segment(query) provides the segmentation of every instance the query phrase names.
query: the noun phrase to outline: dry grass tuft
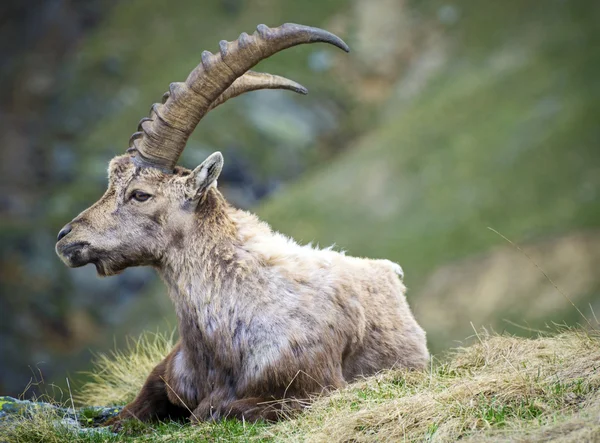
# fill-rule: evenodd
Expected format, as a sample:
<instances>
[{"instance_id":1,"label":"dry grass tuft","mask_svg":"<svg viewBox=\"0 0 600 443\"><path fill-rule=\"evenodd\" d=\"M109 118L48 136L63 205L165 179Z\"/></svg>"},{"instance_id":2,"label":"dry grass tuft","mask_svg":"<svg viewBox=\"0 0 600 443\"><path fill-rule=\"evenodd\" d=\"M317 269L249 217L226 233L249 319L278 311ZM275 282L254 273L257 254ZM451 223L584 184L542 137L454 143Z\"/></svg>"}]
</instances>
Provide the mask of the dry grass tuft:
<instances>
[{"instance_id":1,"label":"dry grass tuft","mask_svg":"<svg viewBox=\"0 0 600 443\"><path fill-rule=\"evenodd\" d=\"M128 343L126 349L113 351L108 354L97 354L94 361L94 371L84 373L89 380L85 383L75 398L82 405L100 405L105 406L122 405L133 400L142 386L146 378L152 370L168 353L174 345L174 334L167 335L146 332L137 339L131 339Z\"/></svg>"},{"instance_id":2,"label":"dry grass tuft","mask_svg":"<svg viewBox=\"0 0 600 443\"><path fill-rule=\"evenodd\" d=\"M600 337L594 333L567 331L557 336L533 339L493 336L486 336L473 346L456 350L446 363L439 363L429 372L389 371L355 384L328 397L320 399L300 418L278 424L265 430L269 437L294 441L360 442L365 441L454 441L468 436L475 440L528 437L534 441L556 434L563 437L568 433L578 433L569 441L577 441L585 435L600 439L600 422L597 415L584 413L585 408L598 408L600 380Z\"/></svg>"}]
</instances>

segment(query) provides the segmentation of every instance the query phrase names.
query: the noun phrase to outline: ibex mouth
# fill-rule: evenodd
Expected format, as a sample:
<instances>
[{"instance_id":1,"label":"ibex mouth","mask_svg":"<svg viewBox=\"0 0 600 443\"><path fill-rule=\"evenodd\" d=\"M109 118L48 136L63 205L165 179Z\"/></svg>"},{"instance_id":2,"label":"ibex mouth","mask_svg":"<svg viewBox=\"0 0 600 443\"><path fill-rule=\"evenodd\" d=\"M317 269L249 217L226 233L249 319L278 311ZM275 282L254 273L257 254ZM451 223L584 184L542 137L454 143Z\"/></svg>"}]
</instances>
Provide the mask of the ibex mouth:
<instances>
[{"instance_id":1,"label":"ibex mouth","mask_svg":"<svg viewBox=\"0 0 600 443\"><path fill-rule=\"evenodd\" d=\"M88 242L78 242L66 244L63 244L59 241L56 246L56 251L57 253L64 263L70 267L74 268L83 266L89 263L89 259L85 253L89 244Z\"/></svg>"}]
</instances>

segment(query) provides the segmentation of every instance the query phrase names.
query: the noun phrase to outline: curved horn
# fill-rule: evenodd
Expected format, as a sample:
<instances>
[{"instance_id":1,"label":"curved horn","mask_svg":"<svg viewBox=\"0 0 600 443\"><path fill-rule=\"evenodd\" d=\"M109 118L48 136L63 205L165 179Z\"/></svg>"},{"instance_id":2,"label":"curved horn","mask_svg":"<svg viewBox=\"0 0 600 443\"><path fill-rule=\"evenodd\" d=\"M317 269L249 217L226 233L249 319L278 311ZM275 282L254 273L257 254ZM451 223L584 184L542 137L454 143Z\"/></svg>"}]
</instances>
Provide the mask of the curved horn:
<instances>
[{"instance_id":1,"label":"curved horn","mask_svg":"<svg viewBox=\"0 0 600 443\"><path fill-rule=\"evenodd\" d=\"M189 137L203 116L213 108L212 104L239 78L260 61L290 47L305 43L322 42L330 43L348 52L349 48L340 38L324 30L295 24L286 24L273 29L261 24L253 35L242 33L236 41L231 42L223 41L219 42L220 52L214 55L207 51L202 52L202 61L190 74L184 83L172 83L165 102L161 104L154 104L151 109L150 117L141 121L138 130L130 140L130 152L135 152L134 161L138 166L153 167L171 173L183 150ZM242 81L227 93L217 105L248 90L249 86L256 83L263 85L253 89L262 89L276 76L259 78L251 74L252 82ZM298 85L292 82L287 89L295 90L292 86Z\"/></svg>"},{"instance_id":2,"label":"curved horn","mask_svg":"<svg viewBox=\"0 0 600 443\"><path fill-rule=\"evenodd\" d=\"M305 95L309 92L305 87L298 83L284 77L279 76L266 73L261 73L252 71L248 71L242 76L235 80L232 85L223 92L209 107L209 111L215 108L230 99L238 96L246 92L264 89L281 89L290 90L300 94Z\"/></svg>"},{"instance_id":3,"label":"curved horn","mask_svg":"<svg viewBox=\"0 0 600 443\"><path fill-rule=\"evenodd\" d=\"M212 103L208 109L209 112L232 98L236 97L244 93L264 89L279 89L290 90L300 94L305 95L309 92L305 87L298 83L284 77L265 73L261 73L253 71L247 71L244 75L238 78ZM145 117L139 122L137 131L130 137L128 153L136 153L135 141L143 137L142 124L147 121L152 121L150 117ZM162 103L164 104L170 96L170 92L168 91L163 94Z\"/></svg>"}]
</instances>

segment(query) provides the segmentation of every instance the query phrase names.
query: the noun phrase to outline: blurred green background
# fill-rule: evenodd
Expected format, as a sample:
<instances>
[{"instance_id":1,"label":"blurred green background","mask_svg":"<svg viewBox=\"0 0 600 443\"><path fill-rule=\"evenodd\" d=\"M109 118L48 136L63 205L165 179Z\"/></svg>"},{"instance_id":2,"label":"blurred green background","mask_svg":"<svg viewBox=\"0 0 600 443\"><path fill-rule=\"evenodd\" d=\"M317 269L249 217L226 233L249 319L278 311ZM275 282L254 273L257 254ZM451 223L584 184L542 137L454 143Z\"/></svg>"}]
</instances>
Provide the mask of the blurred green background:
<instances>
[{"instance_id":1,"label":"blurred green background","mask_svg":"<svg viewBox=\"0 0 600 443\"><path fill-rule=\"evenodd\" d=\"M600 3L591 0L419 1L397 0L173 0L5 1L0 7L0 278L0 393L16 395L24 391L30 379L45 381L45 387L30 387L25 396L48 389L50 383L64 384L65 377L81 379L77 372L89 368L92 352L106 351L144 330L171 329L177 325L165 289L150 269L130 269L118 277L99 279L93 268L67 269L53 253L57 230L103 194L108 159L125 150L129 136L172 81L182 81L199 61L203 49L216 50L219 39L231 39L263 22L271 26L293 22L323 27L342 36L353 50L349 55L320 44L294 48L263 62L257 69L287 76L310 88L307 98L273 90L250 93L225 104L205 118L190 141L181 163L193 168L215 149L223 151L227 163L219 186L233 204L255 211L276 229L301 241L337 246L352 255L388 258L404 266L411 307L427 332L431 351L440 352L473 335L473 326L528 335L555 322L579 323L584 320L525 255L529 255L587 316L600 311ZM494 228L521 246L521 253L487 227Z\"/></svg>"}]
</instances>

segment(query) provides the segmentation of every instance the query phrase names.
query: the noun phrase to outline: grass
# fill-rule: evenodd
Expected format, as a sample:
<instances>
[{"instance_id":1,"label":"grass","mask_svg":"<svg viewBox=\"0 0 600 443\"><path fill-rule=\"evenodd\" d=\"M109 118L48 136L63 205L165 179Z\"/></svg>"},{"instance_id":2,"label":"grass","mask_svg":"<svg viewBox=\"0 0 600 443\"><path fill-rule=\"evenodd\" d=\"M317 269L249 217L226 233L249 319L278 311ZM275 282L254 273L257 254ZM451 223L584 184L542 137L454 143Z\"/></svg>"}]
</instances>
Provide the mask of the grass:
<instances>
[{"instance_id":1,"label":"grass","mask_svg":"<svg viewBox=\"0 0 600 443\"><path fill-rule=\"evenodd\" d=\"M378 441L496 441L500 440L535 441L592 441L600 439L600 334L596 331L564 329L555 335L530 339L481 333L477 334L477 344L456 349L442 358L433 360L430 370L421 372L390 370L357 382L328 396L317 399L309 409L297 417L274 424L251 424L232 420L195 426L179 423L146 424L130 422L121 436L106 432L76 433L56 423L52 413L44 410L0 428L0 441L23 442L56 442L68 440L77 442L148 441L283 441L347 442ZM134 397L152 366L158 362L172 344L171 337L148 335L132 343L128 351L98 357L94 380L88 383L77 398L89 404L121 403Z\"/></svg>"},{"instance_id":2,"label":"grass","mask_svg":"<svg viewBox=\"0 0 600 443\"><path fill-rule=\"evenodd\" d=\"M85 373L85 383L75 397L79 404L112 406L125 404L132 401L150 372L168 353L174 344L173 335L155 334L146 333L136 340L130 340L124 350L116 350L109 354L97 354L94 364L95 370Z\"/></svg>"},{"instance_id":3,"label":"grass","mask_svg":"<svg viewBox=\"0 0 600 443\"><path fill-rule=\"evenodd\" d=\"M366 380L320 401L301 419L279 424L274 429L273 435L302 441L306 438L316 441L374 441L393 440L419 441L423 440L450 441L468 437L477 440L489 436L517 437L525 432L554 423L558 423L590 404L595 407L600 398L597 391L600 384L600 349L596 338L572 331L551 338L547 337L536 340L496 336L482 337L478 344L455 351L446 362L434 364L429 373L388 372ZM600 424L596 423L596 431L600 437Z\"/></svg>"}]
</instances>

